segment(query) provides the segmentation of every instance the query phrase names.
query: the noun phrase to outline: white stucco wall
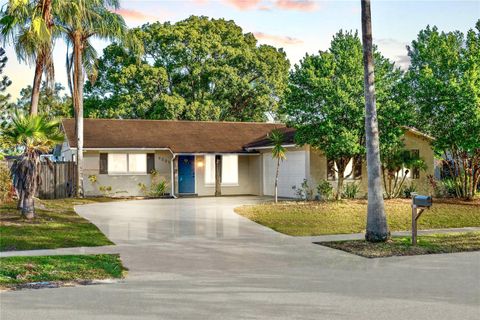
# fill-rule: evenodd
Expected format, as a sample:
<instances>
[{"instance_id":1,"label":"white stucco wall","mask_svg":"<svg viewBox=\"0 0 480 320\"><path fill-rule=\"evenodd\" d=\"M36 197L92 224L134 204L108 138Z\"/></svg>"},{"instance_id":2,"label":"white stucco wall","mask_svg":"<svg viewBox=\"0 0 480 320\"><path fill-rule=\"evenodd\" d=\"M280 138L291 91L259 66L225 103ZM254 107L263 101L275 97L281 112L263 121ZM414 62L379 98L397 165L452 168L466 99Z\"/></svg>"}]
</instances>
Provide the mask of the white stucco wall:
<instances>
[{"instance_id":1,"label":"white stucco wall","mask_svg":"<svg viewBox=\"0 0 480 320\"><path fill-rule=\"evenodd\" d=\"M98 196L103 194L100 190L101 186L113 188L109 195L118 197L131 196L144 196L138 184L142 183L149 187L152 181L152 174L99 174L100 153L112 153L113 151L100 151L86 151L84 154L84 191L87 196ZM170 193L171 179L170 180L171 173L170 164L172 156L169 151L150 151L145 153L155 153L155 169L158 173L156 181L166 180L168 185L167 188L167 193ZM116 150L115 153L140 153L142 152L134 152L127 150ZM92 183L88 177L94 175L98 178L96 183Z\"/></svg>"}]
</instances>

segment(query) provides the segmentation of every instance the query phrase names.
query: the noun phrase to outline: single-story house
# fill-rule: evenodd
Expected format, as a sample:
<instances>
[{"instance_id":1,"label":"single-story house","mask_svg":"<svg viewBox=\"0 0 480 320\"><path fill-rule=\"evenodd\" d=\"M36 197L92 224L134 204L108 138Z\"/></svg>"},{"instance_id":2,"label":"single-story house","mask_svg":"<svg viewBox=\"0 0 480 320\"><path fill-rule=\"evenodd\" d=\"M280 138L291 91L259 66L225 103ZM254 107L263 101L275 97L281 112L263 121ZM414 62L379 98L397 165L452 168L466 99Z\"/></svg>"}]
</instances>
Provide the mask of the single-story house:
<instances>
[{"instance_id":1,"label":"single-story house","mask_svg":"<svg viewBox=\"0 0 480 320\"><path fill-rule=\"evenodd\" d=\"M151 171L155 170L157 179L165 180L168 186L167 193L174 196L190 195L205 196L215 195L215 156L221 156L221 195L273 195L273 188L276 164L271 155L272 146L267 136L274 129L281 129L285 134L286 159L281 163L279 178L279 196L291 198L296 197L292 186L300 186L305 178L314 189L321 179L329 180L334 185L337 177L331 163L322 152L307 145L299 146L294 143L295 130L281 124L265 123L179 121L157 120L132 120L84 119L84 190L86 195L101 195L100 186L109 187L111 194L119 196L136 196L143 195L140 185L149 186L152 180ZM415 181L420 190L427 185L427 176L434 173L434 154L430 145L431 138L413 129L407 129L404 138L406 148L418 153L425 161L428 167L426 171L409 173L409 180ZM66 138L61 147L60 159L66 161L75 161L76 149L75 124L73 119L65 119L62 123ZM361 186L361 196L365 195L367 188L366 166L363 164L355 169L355 173L347 179L346 183L355 182Z\"/></svg>"}]
</instances>

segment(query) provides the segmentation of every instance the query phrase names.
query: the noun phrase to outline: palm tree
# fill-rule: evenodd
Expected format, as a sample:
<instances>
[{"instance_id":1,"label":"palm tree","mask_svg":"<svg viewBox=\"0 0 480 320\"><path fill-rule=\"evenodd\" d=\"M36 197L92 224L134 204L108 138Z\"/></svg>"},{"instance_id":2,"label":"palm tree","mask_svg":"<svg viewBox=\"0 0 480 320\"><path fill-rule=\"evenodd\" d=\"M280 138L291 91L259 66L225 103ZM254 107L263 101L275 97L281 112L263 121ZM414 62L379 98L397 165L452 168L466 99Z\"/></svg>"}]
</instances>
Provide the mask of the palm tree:
<instances>
[{"instance_id":1,"label":"palm tree","mask_svg":"<svg viewBox=\"0 0 480 320\"><path fill-rule=\"evenodd\" d=\"M127 30L124 20L121 16L110 11L119 7L119 0L71 0L63 6L62 14L59 18L59 22L66 39L68 46L72 48L72 53L67 53L67 71L70 79L69 84L72 94L76 123L77 159L77 185L76 192L78 197L83 197L83 91L85 74L94 75L95 69L96 52L91 45L90 41L93 37L110 40L116 40L125 38Z\"/></svg>"},{"instance_id":2,"label":"palm tree","mask_svg":"<svg viewBox=\"0 0 480 320\"><path fill-rule=\"evenodd\" d=\"M278 201L278 178L279 174L280 162L286 159L286 150L283 145L284 139L284 134L280 130L276 129L271 132L269 138L273 145L272 154L272 158L276 159L277 161L275 180L274 190L274 198L276 204Z\"/></svg>"},{"instance_id":3,"label":"palm tree","mask_svg":"<svg viewBox=\"0 0 480 320\"><path fill-rule=\"evenodd\" d=\"M34 202L34 198L39 184L40 156L41 154L49 152L55 145L63 142L63 135L60 130L60 123L56 120L48 120L44 115L26 115L22 113L15 113L3 134L10 143L23 149L22 157L14 162L11 168L11 173L13 177L13 183L19 195L19 206L24 217L31 219L35 217Z\"/></svg>"},{"instance_id":4,"label":"palm tree","mask_svg":"<svg viewBox=\"0 0 480 320\"><path fill-rule=\"evenodd\" d=\"M386 241L390 234L388 228L384 206L383 192L382 187L378 124L377 117L375 96L374 73L372 34L371 17L370 0L361 0L362 30L363 53L364 69L364 80L366 107L366 115L365 119L366 131L367 166L368 176L368 204L366 233L365 237L367 241L374 242Z\"/></svg>"},{"instance_id":5,"label":"palm tree","mask_svg":"<svg viewBox=\"0 0 480 320\"><path fill-rule=\"evenodd\" d=\"M0 28L0 32L6 42L9 38L14 45L14 47L18 58L26 63L35 65L35 69L32 90L30 112L32 114L37 114L40 94L40 90L43 74L45 74L47 84L53 85L54 81L54 66L52 58L52 50L54 38L57 34L55 26L53 22L53 13L60 8L53 8L54 3L56 7L60 6L62 1L42 0L26 1L10 0L8 4L1 13Z\"/></svg>"}]
</instances>

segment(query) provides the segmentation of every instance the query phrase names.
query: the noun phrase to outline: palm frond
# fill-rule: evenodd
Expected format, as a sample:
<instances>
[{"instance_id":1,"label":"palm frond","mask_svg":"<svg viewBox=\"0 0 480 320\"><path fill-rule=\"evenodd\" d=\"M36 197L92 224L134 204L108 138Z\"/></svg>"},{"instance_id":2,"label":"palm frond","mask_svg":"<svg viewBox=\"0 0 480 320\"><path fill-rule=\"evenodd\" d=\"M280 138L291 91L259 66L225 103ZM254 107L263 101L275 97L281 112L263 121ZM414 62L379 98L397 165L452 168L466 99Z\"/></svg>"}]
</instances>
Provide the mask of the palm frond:
<instances>
[{"instance_id":1,"label":"palm frond","mask_svg":"<svg viewBox=\"0 0 480 320\"><path fill-rule=\"evenodd\" d=\"M31 150L36 152L43 153L47 152L56 145L63 142L64 136L60 129L60 123L57 119L49 120L45 115L27 115L23 112L17 111L12 118L11 121L3 131L3 136L14 145L21 147L27 150Z\"/></svg>"},{"instance_id":2,"label":"palm frond","mask_svg":"<svg viewBox=\"0 0 480 320\"><path fill-rule=\"evenodd\" d=\"M273 145L272 152L272 156L273 158L282 160L286 159L286 150L284 146L283 147L284 139L284 134L280 130L276 129L270 133L269 138Z\"/></svg>"}]
</instances>

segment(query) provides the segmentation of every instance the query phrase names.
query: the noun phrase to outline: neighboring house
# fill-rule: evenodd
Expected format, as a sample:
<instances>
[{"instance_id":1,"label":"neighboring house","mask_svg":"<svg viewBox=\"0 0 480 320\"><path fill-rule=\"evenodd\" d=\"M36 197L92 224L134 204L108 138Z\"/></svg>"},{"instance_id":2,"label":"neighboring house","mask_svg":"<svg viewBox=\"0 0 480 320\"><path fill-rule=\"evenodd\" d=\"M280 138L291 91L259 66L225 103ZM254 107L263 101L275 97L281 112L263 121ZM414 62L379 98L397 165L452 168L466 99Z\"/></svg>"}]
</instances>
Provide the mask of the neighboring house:
<instances>
[{"instance_id":1,"label":"neighboring house","mask_svg":"<svg viewBox=\"0 0 480 320\"><path fill-rule=\"evenodd\" d=\"M279 197L295 197L293 185L299 186L306 178L314 188L321 179L328 179L335 185L335 177L330 163L321 152L308 146L297 146L294 142L294 129L288 128L281 124L260 123L147 120L126 120L84 119L84 189L86 195L100 195L99 186L110 186L113 194L120 196L132 196L143 195L139 183L148 185L152 182L150 172L154 169L160 178L168 182L168 193L177 196L187 195L210 196L215 195L215 156L222 156L221 185L222 195L273 195L273 186L276 164L271 155L271 145L267 136L274 129L279 129L285 132L286 161L281 162L279 180ZM405 144L407 149L415 150L427 163L428 169L411 177L421 185L426 185L426 175L433 174L434 166L433 152L430 146L430 138L414 130L407 130L405 134ZM62 146L60 159L66 161L75 160L76 148L74 119L67 119L62 122L66 138ZM363 165L355 170L355 179L362 185L363 193L366 188L366 167ZM93 183L87 177L95 175L97 182Z\"/></svg>"}]
</instances>

